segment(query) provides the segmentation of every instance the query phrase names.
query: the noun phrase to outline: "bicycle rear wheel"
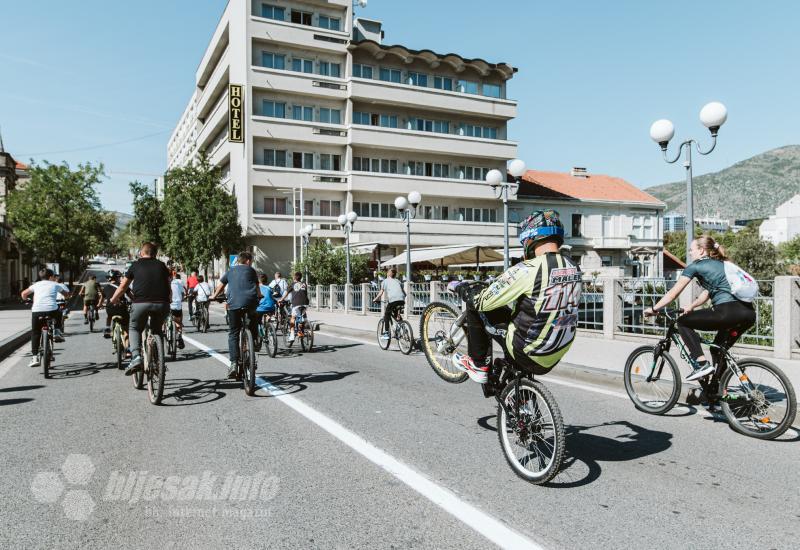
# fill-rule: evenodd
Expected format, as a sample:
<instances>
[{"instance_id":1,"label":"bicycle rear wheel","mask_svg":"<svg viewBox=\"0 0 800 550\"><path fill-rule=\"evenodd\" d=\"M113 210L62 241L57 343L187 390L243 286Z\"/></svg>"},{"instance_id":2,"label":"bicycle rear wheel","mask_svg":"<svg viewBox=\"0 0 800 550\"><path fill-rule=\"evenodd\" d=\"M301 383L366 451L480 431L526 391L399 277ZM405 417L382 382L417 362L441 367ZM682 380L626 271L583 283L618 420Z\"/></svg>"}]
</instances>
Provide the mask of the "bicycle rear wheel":
<instances>
[{"instance_id":1,"label":"bicycle rear wheel","mask_svg":"<svg viewBox=\"0 0 800 550\"><path fill-rule=\"evenodd\" d=\"M43 331L40 346L40 365L42 366L44 378L50 378L50 367L52 350L48 331Z\"/></svg>"},{"instance_id":2,"label":"bicycle rear wheel","mask_svg":"<svg viewBox=\"0 0 800 550\"><path fill-rule=\"evenodd\" d=\"M633 351L628 358L624 370L624 383L627 394L638 410L651 414L660 415L672 409L680 396L682 383L678 367L674 360L667 352L663 350L656 358L654 346L641 346Z\"/></svg>"},{"instance_id":3,"label":"bicycle rear wheel","mask_svg":"<svg viewBox=\"0 0 800 550\"><path fill-rule=\"evenodd\" d=\"M406 355L410 354L414 347L413 331L409 322L405 320L401 320L399 323L398 331L399 329L398 345L401 352Z\"/></svg>"},{"instance_id":4,"label":"bicycle rear wheel","mask_svg":"<svg viewBox=\"0 0 800 550\"><path fill-rule=\"evenodd\" d=\"M749 358L741 361L738 365L743 374L741 379L734 378L732 369L728 368L720 378L721 402L721 409L732 429L741 434L760 439L773 439L783 434L793 424L796 413L796 396L790 381L778 367L763 359ZM742 386L748 384L749 397Z\"/></svg>"},{"instance_id":5,"label":"bicycle rear wheel","mask_svg":"<svg viewBox=\"0 0 800 550\"><path fill-rule=\"evenodd\" d=\"M308 322L304 322L303 335L301 339L300 337L301 349L304 351L312 352L314 334L312 325Z\"/></svg>"},{"instance_id":6,"label":"bicycle rear wheel","mask_svg":"<svg viewBox=\"0 0 800 550\"><path fill-rule=\"evenodd\" d=\"M497 413L497 428L500 445L511 468L521 478L535 484L545 483L553 478L559 471L564 456L566 439L562 415L555 399L546 387L537 381L524 378L520 381L518 391L516 380L512 380L501 393L501 400L504 405L498 404ZM520 412L516 415L517 406Z\"/></svg>"},{"instance_id":7,"label":"bicycle rear wheel","mask_svg":"<svg viewBox=\"0 0 800 550\"><path fill-rule=\"evenodd\" d=\"M177 352L177 331L175 326L174 321L170 321L168 326L168 330L167 345L170 358L173 362L176 358Z\"/></svg>"},{"instance_id":8,"label":"bicycle rear wheel","mask_svg":"<svg viewBox=\"0 0 800 550\"><path fill-rule=\"evenodd\" d=\"M275 357L277 353L277 336L275 328L271 322L266 322L264 325L264 340L263 344L265 347L268 354L271 358Z\"/></svg>"},{"instance_id":9,"label":"bicycle rear wheel","mask_svg":"<svg viewBox=\"0 0 800 550\"><path fill-rule=\"evenodd\" d=\"M256 386L255 380L256 362L254 343L252 334L246 324L242 329L240 335L240 358L242 373L243 386L245 393L249 396L254 395Z\"/></svg>"},{"instance_id":10,"label":"bicycle rear wheel","mask_svg":"<svg viewBox=\"0 0 800 550\"><path fill-rule=\"evenodd\" d=\"M166 367L163 337L155 335L148 341L149 350L147 356L147 362L146 366L147 372L147 385L150 402L155 405L159 405L163 397Z\"/></svg>"},{"instance_id":11,"label":"bicycle rear wheel","mask_svg":"<svg viewBox=\"0 0 800 550\"><path fill-rule=\"evenodd\" d=\"M95 312L94 307L89 307L88 311L89 327L89 332L93 332L94 325L95 321Z\"/></svg>"},{"instance_id":12,"label":"bicycle rear wheel","mask_svg":"<svg viewBox=\"0 0 800 550\"><path fill-rule=\"evenodd\" d=\"M459 315L450 305L440 302L432 302L423 310L420 321L420 336L422 349L430 366L439 377L450 383L461 383L468 379L467 373L456 368L451 361L453 354L456 350L462 353L467 353L467 336L463 327L458 328L456 342L450 336L453 325Z\"/></svg>"},{"instance_id":13,"label":"bicycle rear wheel","mask_svg":"<svg viewBox=\"0 0 800 550\"><path fill-rule=\"evenodd\" d=\"M379 321L377 328L377 338L380 349L386 350L389 348L391 340L391 333L389 328L385 326L384 320L382 317Z\"/></svg>"},{"instance_id":14,"label":"bicycle rear wheel","mask_svg":"<svg viewBox=\"0 0 800 550\"><path fill-rule=\"evenodd\" d=\"M209 329L209 310L207 306L201 307L201 331L206 334Z\"/></svg>"},{"instance_id":15,"label":"bicycle rear wheel","mask_svg":"<svg viewBox=\"0 0 800 550\"><path fill-rule=\"evenodd\" d=\"M118 369L123 369L122 363L124 358L125 352L124 346L122 340L122 331L119 322L115 321L114 326L112 337L112 341L114 344L116 359L116 364Z\"/></svg>"}]
</instances>

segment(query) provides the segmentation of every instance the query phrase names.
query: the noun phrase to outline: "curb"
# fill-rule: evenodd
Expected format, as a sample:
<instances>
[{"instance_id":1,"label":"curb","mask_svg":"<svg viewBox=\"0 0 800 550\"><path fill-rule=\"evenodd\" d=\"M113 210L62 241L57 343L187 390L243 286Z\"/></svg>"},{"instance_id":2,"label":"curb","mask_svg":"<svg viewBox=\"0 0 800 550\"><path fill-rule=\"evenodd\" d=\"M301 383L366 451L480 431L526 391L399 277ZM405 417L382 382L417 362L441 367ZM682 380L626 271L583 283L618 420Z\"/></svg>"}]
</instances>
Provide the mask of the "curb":
<instances>
[{"instance_id":1,"label":"curb","mask_svg":"<svg viewBox=\"0 0 800 550\"><path fill-rule=\"evenodd\" d=\"M30 340L31 329L25 329L1 341L0 342L0 360L2 360L9 356L26 342Z\"/></svg>"}]
</instances>

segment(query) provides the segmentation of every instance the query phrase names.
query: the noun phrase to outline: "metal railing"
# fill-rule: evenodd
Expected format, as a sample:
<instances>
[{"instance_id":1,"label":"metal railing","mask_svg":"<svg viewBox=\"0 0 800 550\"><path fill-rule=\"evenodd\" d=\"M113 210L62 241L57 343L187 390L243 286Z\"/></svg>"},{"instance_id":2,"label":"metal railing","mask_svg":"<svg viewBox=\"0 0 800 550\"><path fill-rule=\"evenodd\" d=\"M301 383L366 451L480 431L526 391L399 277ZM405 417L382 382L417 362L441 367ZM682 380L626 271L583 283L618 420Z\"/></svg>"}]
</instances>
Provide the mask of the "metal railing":
<instances>
[{"instance_id":1,"label":"metal railing","mask_svg":"<svg viewBox=\"0 0 800 550\"><path fill-rule=\"evenodd\" d=\"M345 307L345 293L346 285L334 285L333 299L334 299L333 309L338 310L343 310Z\"/></svg>"},{"instance_id":2,"label":"metal railing","mask_svg":"<svg viewBox=\"0 0 800 550\"><path fill-rule=\"evenodd\" d=\"M774 341L773 324L774 298L774 280L758 280L759 290L759 294L752 302L756 315L756 324L740 338L739 343L764 346L773 346Z\"/></svg>"},{"instance_id":3,"label":"metal railing","mask_svg":"<svg viewBox=\"0 0 800 550\"><path fill-rule=\"evenodd\" d=\"M601 281L594 280L584 280L582 286L582 291L578 311L578 329L596 330L603 330L604 285Z\"/></svg>"},{"instance_id":4,"label":"metal railing","mask_svg":"<svg viewBox=\"0 0 800 550\"><path fill-rule=\"evenodd\" d=\"M362 289L360 284L354 284L350 285L349 294L349 311L360 312L362 308L362 303L363 299L362 294Z\"/></svg>"},{"instance_id":5,"label":"metal railing","mask_svg":"<svg viewBox=\"0 0 800 550\"><path fill-rule=\"evenodd\" d=\"M437 301L439 301L447 304L454 308L456 311L460 311L462 305L460 300L455 294L448 292L447 288L448 282L437 282Z\"/></svg>"},{"instance_id":6,"label":"metal railing","mask_svg":"<svg viewBox=\"0 0 800 550\"><path fill-rule=\"evenodd\" d=\"M309 285L308 289L309 307L315 308L317 305L317 289L316 285Z\"/></svg>"},{"instance_id":7,"label":"metal railing","mask_svg":"<svg viewBox=\"0 0 800 550\"><path fill-rule=\"evenodd\" d=\"M411 310L407 315L420 315L424 309L430 302L430 291L431 287L430 283L411 283L410 287L411 289Z\"/></svg>"},{"instance_id":8,"label":"metal railing","mask_svg":"<svg viewBox=\"0 0 800 550\"><path fill-rule=\"evenodd\" d=\"M665 279L626 278L617 280L616 297L620 311L620 316L617 330L623 333L654 335L664 335L666 328L666 320L662 318L645 319L643 315L644 310L655 305L674 285L676 281Z\"/></svg>"},{"instance_id":9,"label":"metal railing","mask_svg":"<svg viewBox=\"0 0 800 550\"><path fill-rule=\"evenodd\" d=\"M320 286L320 292L318 298L318 305L321 309L330 307L330 295L329 290L327 286Z\"/></svg>"},{"instance_id":10,"label":"metal railing","mask_svg":"<svg viewBox=\"0 0 800 550\"><path fill-rule=\"evenodd\" d=\"M374 301L380 291L380 286L370 286L367 291L367 311L370 313L381 313L381 306L380 302L376 303Z\"/></svg>"}]
</instances>

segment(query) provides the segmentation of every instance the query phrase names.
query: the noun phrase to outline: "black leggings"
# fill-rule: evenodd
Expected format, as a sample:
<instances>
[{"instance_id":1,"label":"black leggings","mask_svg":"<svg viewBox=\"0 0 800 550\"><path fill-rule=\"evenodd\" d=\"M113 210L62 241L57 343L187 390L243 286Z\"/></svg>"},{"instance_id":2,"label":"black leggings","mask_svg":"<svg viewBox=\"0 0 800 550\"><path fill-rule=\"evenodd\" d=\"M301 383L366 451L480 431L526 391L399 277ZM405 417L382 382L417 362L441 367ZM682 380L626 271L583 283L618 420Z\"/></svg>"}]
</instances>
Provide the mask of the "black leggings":
<instances>
[{"instance_id":1,"label":"black leggings","mask_svg":"<svg viewBox=\"0 0 800 550\"><path fill-rule=\"evenodd\" d=\"M744 302L736 301L734 302L726 302L706 309L694 310L679 318L677 326L692 358L696 359L704 354L701 345L701 339L693 329L704 330L718 330L714 343L725 348L730 348L742 334L755 324L756 315L752 305Z\"/></svg>"},{"instance_id":2,"label":"black leggings","mask_svg":"<svg viewBox=\"0 0 800 550\"><path fill-rule=\"evenodd\" d=\"M390 319L396 318L396 312L400 309L404 307L405 303L404 301L394 301L387 304L384 314L384 331L389 333L390 329Z\"/></svg>"}]
</instances>

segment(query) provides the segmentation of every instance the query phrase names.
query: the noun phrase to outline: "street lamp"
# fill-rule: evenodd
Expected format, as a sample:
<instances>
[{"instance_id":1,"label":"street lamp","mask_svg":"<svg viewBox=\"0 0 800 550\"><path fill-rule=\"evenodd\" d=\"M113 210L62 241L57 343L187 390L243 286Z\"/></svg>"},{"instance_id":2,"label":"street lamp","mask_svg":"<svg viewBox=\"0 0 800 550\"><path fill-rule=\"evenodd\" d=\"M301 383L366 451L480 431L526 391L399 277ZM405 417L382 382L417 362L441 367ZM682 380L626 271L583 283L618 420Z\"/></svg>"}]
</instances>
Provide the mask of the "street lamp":
<instances>
[{"instance_id":1,"label":"street lamp","mask_svg":"<svg viewBox=\"0 0 800 550\"><path fill-rule=\"evenodd\" d=\"M346 280L347 284L351 284L350 253L350 235L353 229L354 225L358 218L357 213L351 211L346 214L343 214L338 217L338 222L340 225L342 230L345 234L346 238Z\"/></svg>"},{"instance_id":2,"label":"street lamp","mask_svg":"<svg viewBox=\"0 0 800 550\"><path fill-rule=\"evenodd\" d=\"M515 179L515 183L508 183L505 175L500 170L494 169L488 172L485 179L486 183L490 185L497 198L503 200L504 245L504 271L508 270L510 261L509 258L509 240L508 217L508 201L509 193L519 187L521 178L526 173L526 166L523 160L515 159L509 162L508 171Z\"/></svg>"},{"instance_id":3,"label":"street lamp","mask_svg":"<svg viewBox=\"0 0 800 550\"><path fill-rule=\"evenodd\" d=\"M300 235L302 239L302 243L301 246L303 247L305 255L304 257L307 258L308 254L308 249L310 241L310 238L314 230L314 226L310 224L300 230ZM309 282L308 274L308 270L307 259L304 263L305 272L304 277L306 284L310 283Z\"/></svg>"},{"instance_id":4,"label":"street lamp","mask_svg":"<svg viewBox=\"0 0 800 550\"><path fill-rule=\"evenodd\" d=\"M420 193L416 191L411 191L407 197L399 196L395 199L394 204L399 214L401 219L405 221L406 227L406 239L407 243L406 252L406 280L411 283L411 250L410 227L410 221L416 217L417 207L422 202L422 197Z\"/></svg>"},{"instance_id":5,"label":"street lamp","mask_svg":"<svg viewBox=\"0 0 800 550\"><path fill-rule=\"evenodd\" d=\"M727 109L721 102L712 102L707 104L701 109L699 117L703 125L709 129L712 137L712 144L708 150L703 151L697 141L693 139L689 139L682 142L679 147L676 156L670 160L667 154L668 144L674 136L674 126L671 121L664 119L657 120L650 126L650 136L661 148L664 160L671 164L676 162L681 158L681 153L685 150L684 166L686 170L687 200L686 227L687 240L686 257L688 262L689 256L689 250L694 237L693 191L692 184L692 144L694 144L699 154L704 155L710 154L715 148L719 129L727 120Z\"/></svg>"}]
</instances>

